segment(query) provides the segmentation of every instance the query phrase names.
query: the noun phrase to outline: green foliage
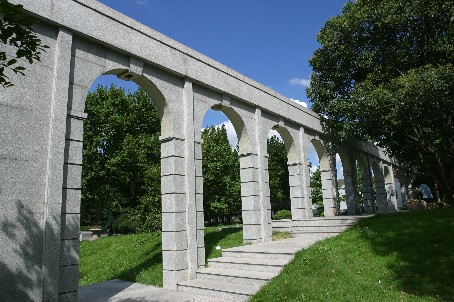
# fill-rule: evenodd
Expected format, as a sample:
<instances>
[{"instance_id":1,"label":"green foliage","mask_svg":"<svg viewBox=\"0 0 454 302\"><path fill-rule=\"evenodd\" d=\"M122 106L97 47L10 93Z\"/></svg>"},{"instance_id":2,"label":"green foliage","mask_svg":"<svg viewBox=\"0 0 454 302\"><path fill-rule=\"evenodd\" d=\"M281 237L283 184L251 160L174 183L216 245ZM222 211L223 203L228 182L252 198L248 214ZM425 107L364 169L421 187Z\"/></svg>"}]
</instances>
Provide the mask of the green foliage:
<instances>
[{"instance_id":1,"label":"green foliage","mask_svg":"<svg viewBox=\"0 0 454 302\"><path fill-rule=\"evenodd\" d=\"M82 183L82 195L81 214L82 224L100 225L103 221L106 226L113 224L120 232L145 232L161 229L160 169L160 124L158 112L142 88L133 93L125 94L124 90L112 86L108 88L99 86L95 91L87 96L86 105L86 110L88 117L84 124L83 176Z\"/></svg>"},{"instance_id":2,"label":"green foliage","mask_svg":"<svg viewBox=\"0 0 454 302\"><path fill-rule=\"evenodd\" d=\"M280 210L276 212L273 218L273 219L277 220L286 219L291 219L292 217L291 211L287 210Z\"/></svg>"},{"instance_id":3,"label":"green foliage","mask_svg":"<svg viewBox=\"0 0 454 302\"><path fill-rule=\"evenodd\" d=\"M382 0L358 0L346 4L341 15L328 21L317 36L321 46L309 61L313 68L308 96L314 104L312 108L326 118L324 122L328 132L340 140L355 138L377 142L402 164L417 168L420 173L429 175L436 181L448 200L454 203L454 127L452 121L454 113L454 46L454 2L425 0L417 1Z\"/></svg>"},{"instance_id":4,"label":"green foliage","mask_svg":"<svg viewBox=\"0 0 454 302\"><path fill-rule=\"evenodd\" d=\"M24 72L26 68L18 63L18 59L26 59L31 64L35 61L40 61L41 52L47 50L48 46L42 44L40 39L36 35L32 27L37 21L37 20L22 12L23 6L10 4L7 0L0 0L0 41L4 44L10 45L16 49L15 57L11 57L6 51L0 51L0 85L5 88L10 87L14 85L9 79L6 73L9 70L16 74L26 75Z\"/></svg>"},{"instance_id":5,"label":"green foliage","mask_svg":"<svg viewBox=\"0 0 454 302\"><path fill-rule=\"evenodd\" d=\"M241 217L241 197L240 168L237 149L232 150L229 143L226 130L224 126L220 127L213 126L204 129L202 134L203 140L202 151L203 161L202 165L203 173L203 192L205 221L212 223L229 221L233 216Z\"/></svg>"},{"instance_id":6,"label":"green foliage","mask_svg":"<svg viewBox=\"0 0 454 302\"><path fill-rule=\"evenodd\" d=\"M269 185L270 189L270 199L272 211L277 212L284 209L289 210L291 209L290 191L289 182L289 176L287 160L287 152L284 143L275 136L273 136L267 140L267 148L269 157L268 160Z\"/></svg>"},{"instance_id":7,"label":"green foliage","mask_svg":"<svg viewBox=\"0 0 454 302\"><path fill-rule=\"evenodd\" d=\"M438 210L415 213L398 213L390 215L377 215L376 217L364 220L338 236L324 240L308 248L297 253L293 261L285 267L281 273L262 288L251 300L256 302L277 301L321 301L366 301L375 302L388 301L421 302L453 301L454 291L452 284L454 277L454 226L453 222L454 208L447 208Z\"/></svg>"}]
</instances>

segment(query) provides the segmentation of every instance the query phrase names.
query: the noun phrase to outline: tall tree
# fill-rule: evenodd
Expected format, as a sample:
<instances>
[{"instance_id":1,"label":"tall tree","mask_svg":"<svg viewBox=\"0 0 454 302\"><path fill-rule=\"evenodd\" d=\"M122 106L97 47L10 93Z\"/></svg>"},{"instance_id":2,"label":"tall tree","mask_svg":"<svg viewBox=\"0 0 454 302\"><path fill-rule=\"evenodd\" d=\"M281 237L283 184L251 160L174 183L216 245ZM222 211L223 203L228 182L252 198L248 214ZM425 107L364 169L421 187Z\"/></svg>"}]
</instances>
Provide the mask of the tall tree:
<instances>
[{"instance_id":1,"label":"tall tree","mask_svg":"<svg viewBox=\"0 0 454 302\"><path fill-rule=\"evenodd\" d=\"M315 171L311 172L310 177L311 194L312 200L312 204L314 204L320 207L323 207L322 185L322 184L320 168L319 166L318 166ZM312 163L309 162L309 168L312 168Z\"/></svg>"},{"instance_id":2,"label":"tall tree","mask_svg":"<svg viewBox=\"0 0 454 302\"><path fill-rule=\"evenodd\" d=\"M374 141L403 164L418 168L418 172L429 175L435 179L449 201L454 202L454 127L453 123L454 107L454 1L412 0L358 0L346 4L341 15L329 20L318 34L317 39L321 45L310 60L313 70L310 87L307 92L313 104L313 110L321 114L327 131L340 140L348 140L352 138Z\"/></svg>"},{"instance_id":3,"label":"tall tree","mask_svg":"<svg viewBox=\"0 0 454 302\"><path fill-rule=\"evenodd\" d=\"M213 126L204 129L202 135L203 139L202 152L203 160L202 164L203 172L203 188L204 210L205 220L209 222L225 221L230 219L234 216L241 217L241 198L240 167L237 149L232 150L228 140L227 133L225 126L221 127Z\"/></svg>"},{"instance_id":4,"label":"tall tree","mask_svg":"<svg viewBox=\"0 0 454 302\"><path fill-rule=\"evenodd\" d=\"M10 80L7 74L8 70L16 74L24 75L25 67L17 60L26 59L31 65L35 60L40 61L41 52L46 50L49 46L42 44L31 26L37 22L37 20L23 12L23 5L14 5L5 0L0 0L0 41L4 44L8 45L14 50L15 54L11 55L12 51L0 51L0 85L5 88L15 85Z\"/></svg>"},{"instance_id":5,"label":"tall tree","mask_svg":"<svg viewBox=\"0 0 454 302\"><path fill-rule=\"evenodd\" d=\"M289 174L287 161L287 152L284 143L277 136L272 136L267 142L268 153L269 157L268 162L269 184L270 190L270 199L272 211L277 212L281 210L291 210L290 190L289 183Z\"/></svg>"},{"instance_id":6,"label":"tall tree","mask_svg":"<svg viewBox=\"0 0 454 302\"><path fill-rule=\"evenodd\" d=\"M86 105L86 110L88 117L84 124L83 174L82 187L82 223L99 224L101 220L108 224L113 223L121 232L137 232L157 230L161 229L160 174L160 122L158 113L150 99L142 89L126 94L124 90L113 86L109 88L99 86L95 91L87 96Z\"/></svg>"}]
</instances>

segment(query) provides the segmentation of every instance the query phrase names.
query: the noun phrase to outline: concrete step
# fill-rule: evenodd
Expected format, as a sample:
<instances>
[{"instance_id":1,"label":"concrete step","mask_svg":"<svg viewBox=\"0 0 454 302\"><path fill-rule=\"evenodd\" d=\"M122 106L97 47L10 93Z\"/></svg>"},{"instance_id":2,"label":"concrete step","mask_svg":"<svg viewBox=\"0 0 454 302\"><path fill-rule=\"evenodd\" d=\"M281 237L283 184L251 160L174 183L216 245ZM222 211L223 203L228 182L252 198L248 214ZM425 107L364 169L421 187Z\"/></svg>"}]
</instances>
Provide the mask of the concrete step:
<instances>
[{"instance_id":1,"label":"concrete step","mask_svg":"<svg viewBox=\"0 0 454 302\"><path fill-rule=\"evenodd\" d=\"M191 280L178 283L178 291L182 291L189 292L195 294L214 297L221 299L231 300L236 301L247 301L252 295L258 291L260 287L255 285L247 285L234 283L216 282L218 281L194 279L196 280Z\"/></svg>"},{"instance_id":2,"label":"concrete step","mask_svg":"<svg viewBox=\"0 0 454 302\"><path fill-rule=\"evenodd\" d=\"M256 251L256 250L246 247L241 247L226 249L222 251L222 256L232 258L241 258L264 259L271 259L284 260L291 261L294 257L295 251L287 249L283 246L282 248Z\"/></svg>"},{"instance_id":3,"label":"concrete step","mask_svg":"<svg viewBox=\"0 0 454 302\"><path fill-rule=\"evenodd\" d=\"M341 225L306 225L296 226L292 228L292 233L297 232L329 232L335 232L339 233L344 231L352 226L353 225L347 225L343 224Z\"/></svg>"},{"instance_id":4,"label":"concrete step","mask_svg":"<svg viewBox=\"0 0 454 302\"><path fill-rule=\"evenodd\" d=\"M246 258L224 257L208 259L208 267L213 268L229 269L240 270L249 270L262 272L266 272L277 273L281 271L284 265L285 265L289 262L286 260L272 259L262 259Z\"/></svg>"},{"instance_id":5,"label":"concrete step","mask_svg":"<svg viewBox=\"0 0 454 302\"><path fill-rule=\"evenodd\" d=\"M262 286L272 278L278 274L276 273L264 272L227 269L215 268L211 267L209 268L204 268L197 271L197 279L206 280L210 280L220 282L231 283L235 283L249 285Z\"/></svg>"}]
</instances>

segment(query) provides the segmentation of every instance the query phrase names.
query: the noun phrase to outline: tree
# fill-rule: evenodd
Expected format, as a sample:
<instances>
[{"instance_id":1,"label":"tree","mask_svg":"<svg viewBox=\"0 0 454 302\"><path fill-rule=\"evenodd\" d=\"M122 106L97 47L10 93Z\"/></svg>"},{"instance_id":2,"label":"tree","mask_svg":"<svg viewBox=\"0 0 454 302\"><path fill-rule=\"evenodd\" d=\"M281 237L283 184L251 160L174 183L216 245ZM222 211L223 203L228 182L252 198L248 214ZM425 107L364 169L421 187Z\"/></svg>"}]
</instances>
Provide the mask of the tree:
<instances>
[{"instance_id":1,"label":"tree","mask_svg":"<svg viewBox=\"0 0 454 302\"><path fill-rule=\"evenodd\" d=\"M203 193L205 221L211 222L228 221L234 216L241 217L241 196L240 167L237 148L232 150L228 140L227 133L225 126L220 127L212 126L204 129L202 135L204 142L202 146L202 154L203 160L202 164L203 174Z\"/></svg>"},{"instance_id":2,"label":"tree","mask_svg":"<svg viewBox=\"0 0 454 302\"><path fill-rule=\"evenodd\" d=\"M270 192L270 199L272 211L275 213L281 210L291 210L290 190L289 183L289 174L287 161L287 152L284 143L280 139L275 136L273 136L267 140L267 148L269 156L268 163L269 182Z\"/></svg>"},{"instance_id":3,"label":"tree","mask_svg":"<svg viewBox=\"0 0 454 302\"><path fill-rule=\"evenodd\" d=\"M454 1L413 0L358 0L346 4L341 15L329 20L318 34L317 39L321 45L310 60L313 71L307 93L313 103L312 109L321 115L326 131L341 141L357 138L375 142L404 165L417 168L419 173L427 174L436 180L449 201L454 203L454 128L453 124L454 106Z\"/></svg>"},{"instance_id":4,"label":"tree","mask_svg":"<svg viewBox=\"0 0 454 302\"><path fill-rule=\"evenodd\" d=\"M317 167L315 171L311 173L310 178L311 195L312 199L312 204L314 204L318 206L323 208L322 182L321 177L320 167ZM311 169L313 164L309 162L309 168Z\"/></svg>"},{"instance_id":5,"label":"tree","mask_svg":"<svg viewBox=\"0 0 454 302\"><path fill-rule=\"evenodd\" d=\"M36 35L32 27L32 25L38 21L23 12L23 6L10 4L7 0L0 0L0 41L4 44L10 45L16 50L13 58L8 51L0 51L0 83L4 88L15 85L9 80L9 76L5 73L9 70L16 74L25 75L25 67L17 61L23 58L31 64L35 61L40 61L41 52L50 47L43 45L41 41Z\"/></svg>"},{"instance_id":6,"label":"tree","mask_svg":"<svg viewBox=\"0 0 454 302\"><path fill-rule=\"evenodd\" d=\"M113 224L117 231L124 232L139 232L161 230L160 169L160 122L158 112L145 92L141 88L133 93L125 94L125 90L112 86L108 88L99 86L94 92L88 94L86 102L86 110L88 117L84 124L83 170L81 216L83 224L99 225L103 223L107 226Z\"/></svg>"}]
</instances>

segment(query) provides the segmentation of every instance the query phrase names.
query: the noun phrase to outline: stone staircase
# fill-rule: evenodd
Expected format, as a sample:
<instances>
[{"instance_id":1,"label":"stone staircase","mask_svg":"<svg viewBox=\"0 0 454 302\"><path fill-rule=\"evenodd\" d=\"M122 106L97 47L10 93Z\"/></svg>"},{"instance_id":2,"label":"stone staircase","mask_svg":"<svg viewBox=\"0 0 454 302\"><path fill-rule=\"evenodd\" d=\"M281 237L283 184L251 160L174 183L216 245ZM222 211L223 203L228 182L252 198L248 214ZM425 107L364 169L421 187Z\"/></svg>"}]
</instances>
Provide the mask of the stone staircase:
<instances>
[{"instance_id":1,"label":"stone staircase","mask_svg":"<svg viewBox=\"0 0 454 302\"><path fill-rule=\"evenodd\" d=\"M178 284L178 291L184 291L200 295L209 296L228 301L246 301L266 283L278 274L286 264L290 262L298 251L306 248L318 241L338 234L354 224L361 218L367 216L344 216L346 217L316 218L297 222L287 221L285 228L283 223L273 221L273 230L290 230L295 237L278 241L236 247L223 250L221 257L208 260L208 267L197 270L197 279L182 282Z\"/></svg>"}]
</instances>

